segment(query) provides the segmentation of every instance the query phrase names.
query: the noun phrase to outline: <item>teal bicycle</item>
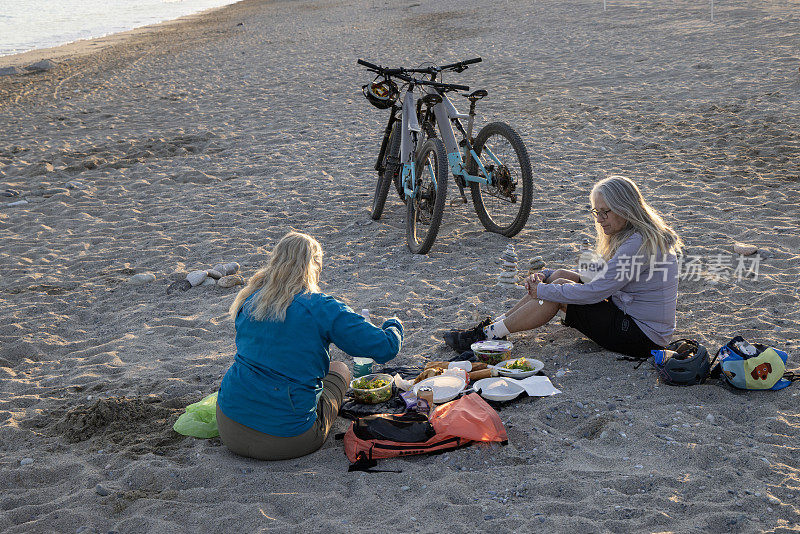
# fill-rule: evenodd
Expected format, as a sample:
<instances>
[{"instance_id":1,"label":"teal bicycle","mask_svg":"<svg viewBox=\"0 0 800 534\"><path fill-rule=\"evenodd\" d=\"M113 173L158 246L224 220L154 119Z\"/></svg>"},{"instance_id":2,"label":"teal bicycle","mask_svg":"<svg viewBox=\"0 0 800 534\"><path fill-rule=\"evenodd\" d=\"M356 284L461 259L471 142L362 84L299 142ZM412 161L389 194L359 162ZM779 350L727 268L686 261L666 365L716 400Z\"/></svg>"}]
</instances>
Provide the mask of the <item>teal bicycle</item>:
<instances>
[{"instance_id":1,"label":"teal bicycle","mask_svg":"<svg viewBox=\"0 0 800 534\"><path fill-rule=\"evenodd\" d=\"M532 171L527 150L519 135L505 122L492 122L483 127L473 139L472 133L477 102L489 94L481 88L464 96L471 102L468 114L459 113L448 97L447 92L470 91L468 86L443 83L435 79L445 71L462 72L470 65L481 62L481 57L452 64L419 68L386 68L359 59L357 63L378 74L373 82L362 87L363 93L372 104L380 109L391 109L375 168L379 174L373 199L372 218L377 220L381 217L390 185L393 181L401 199L407 206L406 229L408 247L414 253L425 254L430 250L437 235L446 203L448 174L452 174L459 189L462 202L466 203L465 187L469 186L474 207L481 223L489 231L512 237L521 231L529 217L533 193ZM402 101L396 79L405 83L405 91ZM465 129L461 120L468 121ZM457 141L456 130L462 138ZM425 77L414 78L415 73Z\"/></svg>"}]
</instances>

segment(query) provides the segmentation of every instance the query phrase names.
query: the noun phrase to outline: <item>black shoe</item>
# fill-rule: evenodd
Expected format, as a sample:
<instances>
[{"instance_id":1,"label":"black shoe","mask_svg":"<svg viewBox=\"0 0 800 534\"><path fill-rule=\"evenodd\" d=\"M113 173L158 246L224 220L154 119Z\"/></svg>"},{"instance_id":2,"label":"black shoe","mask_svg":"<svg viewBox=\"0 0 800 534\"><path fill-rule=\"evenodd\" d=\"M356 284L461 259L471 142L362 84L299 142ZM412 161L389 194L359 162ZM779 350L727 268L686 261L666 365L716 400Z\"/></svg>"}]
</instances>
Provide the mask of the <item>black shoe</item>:
<instances>
[{"instance_id":1,"label":"black shoe","mask_svg":"<svg viewBox=\"0 0 800 534\"><path fill-rule=\"evenodd\" d=\"M487 338L482 329L491 324L491 318L488 317L476 326L468 330L454 330L447 333L443 336L445 344L457 352L461 353L470 349L472 344L478 341L482 341Z\"/></svg>"}]
</instances>

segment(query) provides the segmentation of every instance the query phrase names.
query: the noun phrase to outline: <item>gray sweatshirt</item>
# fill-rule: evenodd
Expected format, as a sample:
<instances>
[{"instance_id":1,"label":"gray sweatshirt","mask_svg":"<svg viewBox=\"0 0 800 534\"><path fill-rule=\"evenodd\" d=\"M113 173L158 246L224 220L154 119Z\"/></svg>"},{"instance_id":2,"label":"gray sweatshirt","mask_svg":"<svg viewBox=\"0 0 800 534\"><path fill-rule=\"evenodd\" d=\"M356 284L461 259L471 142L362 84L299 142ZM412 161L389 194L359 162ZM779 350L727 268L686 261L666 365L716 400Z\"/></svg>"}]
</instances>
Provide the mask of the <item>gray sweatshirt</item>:
<instances>
[{"instance_id":1,"label":"gray sweatshirt","mask_svg":"<svg viewBox=\"0 0 800 534\"><path fill-rule=\"evenodd\" d=\"M633 233L619 248L614 256L607 262L607 269L587 284L550 284L538 283L537 288L538 299L567 304L593 304L610 297L613 303L625 313L631 316L643 332L658 345L663 346L669 343L676 324L676 312L678 281L678 264L676 256L672 254L652 262L646 256L637 253L642 243L642 236L638 233Z\"/></svg>"}]
</instances>

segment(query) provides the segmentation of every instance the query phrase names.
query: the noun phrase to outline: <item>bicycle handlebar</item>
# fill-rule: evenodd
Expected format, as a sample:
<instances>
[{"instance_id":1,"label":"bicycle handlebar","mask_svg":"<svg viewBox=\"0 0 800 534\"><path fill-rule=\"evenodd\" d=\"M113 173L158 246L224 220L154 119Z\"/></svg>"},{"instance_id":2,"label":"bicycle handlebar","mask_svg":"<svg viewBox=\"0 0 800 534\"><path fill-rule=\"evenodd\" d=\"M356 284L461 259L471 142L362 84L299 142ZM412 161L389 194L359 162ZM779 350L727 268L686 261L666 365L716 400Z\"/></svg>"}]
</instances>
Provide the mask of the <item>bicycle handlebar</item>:
<instances>
[{"instance_id":1,"label":"bicycle handlebar","mask_svg":"<svg viewBox=\"0 0 800 534\"><path fill-rule=\"evenodd\" d=\"M469 90L469 86L453 84L448 84L417 79L405 75L404 73L413 72L429 73L429 70L416 69L388 69L358 58L357 63L381 75L389 77L394 77L418 85L427 85L446 90L458 90L465 91ZM481 61L480 57L472 60L466 60L472 64ZM462 62L453 65L459 65L467 62Z\"/></svg>"}]
</instances>

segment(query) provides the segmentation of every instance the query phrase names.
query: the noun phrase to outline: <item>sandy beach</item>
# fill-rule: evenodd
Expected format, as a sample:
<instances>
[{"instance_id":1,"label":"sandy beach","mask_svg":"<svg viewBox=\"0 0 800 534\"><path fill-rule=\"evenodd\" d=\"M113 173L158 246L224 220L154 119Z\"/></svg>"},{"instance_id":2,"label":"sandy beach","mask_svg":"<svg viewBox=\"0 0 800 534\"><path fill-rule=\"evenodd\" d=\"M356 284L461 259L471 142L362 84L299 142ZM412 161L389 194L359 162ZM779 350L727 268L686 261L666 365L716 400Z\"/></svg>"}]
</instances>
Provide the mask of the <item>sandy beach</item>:
<instances>
[{"instance_id":1,"label":"sandy beach","mask_svg":"<svg viewBox=\"0 0 800 534\"><path fill-rule=\"evenodd\" d=\"M515 355L539 358L562 395L522 399L499 412L510 437L506 447L474 446L442 455L386 460L380 466L403 473L349 473L341 442L330 438L321 451L296 460L268 463L233 456L219 441L181 437L170 428L185 406L216 390L233 357L233 326L226 314L237 288L201 287L167 293L170 283L221 261L238 262L246 278L262 265L275 241L290 229L309 232L325 247L322 290L379 319L397 315L407 332L397 365L419 365L453 356L440 340L444 331L502 311L525 292L498 288L496 259L511 241L523 263L541 255L549 267L574 267L582 240L595 232L586 210L590 186L609 173L630 176L685 240L687 255L701 258L701 271L680 281L676 337L695 337L714 351L736 334L789 352L789 369L800 364L800 0L717 2L712 22L709 2L608 1L525 0L512 2L324 0L309 2L247 0L226 8L110 37L0 59L0 67L23 67L46 58L56 63L46 72L0 77L0 487L0 530L7 533L94 532L795 532L800 530L800 385L777 392L737 392L714 381L687 389L660 384L650 362L637 369L555 320L535 332L513 335ZM405 245L404 206L392 190L381 221L368 218L376 176L373 166L387 114L371 107L359 90L371 77L356 65L357 57L393 66L456 61L476 56L484 62L445 80L488 89L479 125L503 119L519 131L530 152L536 191L527 227L513 239L485 232L470 205L448 205L436 243L428 256L411 255ZM733 277L735 241L759 246L758 276ZM152 272L156 281L137 286L131 276ZM348 422L340 417L332 433L345 431ZM333 359L352 362L336 348Z\"/></svg>"}]
</instances>

